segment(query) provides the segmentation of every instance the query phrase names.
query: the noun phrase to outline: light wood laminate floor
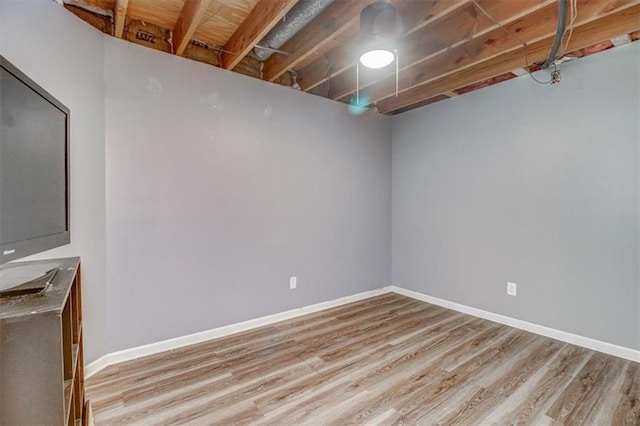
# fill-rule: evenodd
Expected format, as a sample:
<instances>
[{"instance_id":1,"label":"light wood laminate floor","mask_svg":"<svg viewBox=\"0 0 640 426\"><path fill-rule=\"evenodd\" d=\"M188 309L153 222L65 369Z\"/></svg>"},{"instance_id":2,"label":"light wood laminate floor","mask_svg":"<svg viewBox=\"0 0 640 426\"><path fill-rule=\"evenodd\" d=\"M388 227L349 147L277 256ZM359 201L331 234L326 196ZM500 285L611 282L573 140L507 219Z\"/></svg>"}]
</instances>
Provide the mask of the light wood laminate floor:
<instances>
[{"instance_id":1,"label":"light wood laminate floor","mask_svg":"<svg viewBox=\"0 0 640 426\"><path fill-rule=\"evenodd\" d=\"M316 425L377 424L512 424L631 425L640 424L640 364L592 351L394 294L387 294L231 336L109 367L87 380L87 392L92 404L97 424L224 424Z\"/></svg>"}]
</instances>

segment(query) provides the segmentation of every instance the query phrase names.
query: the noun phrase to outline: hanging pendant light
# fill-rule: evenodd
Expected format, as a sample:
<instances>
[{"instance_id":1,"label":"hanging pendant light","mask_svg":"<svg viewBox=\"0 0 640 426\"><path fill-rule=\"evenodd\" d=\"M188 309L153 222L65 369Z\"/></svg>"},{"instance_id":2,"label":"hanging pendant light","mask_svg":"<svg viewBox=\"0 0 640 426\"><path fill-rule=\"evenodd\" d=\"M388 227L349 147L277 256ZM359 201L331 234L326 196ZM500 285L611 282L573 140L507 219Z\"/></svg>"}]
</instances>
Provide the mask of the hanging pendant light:
<instances>
[{"instance_id":1,"label":"hanging pendant light","mask_svg":"<svg viewBox=\"0 0 640 426\"><path fill-rule=\"evenodd\" d=\"M369 106L370 102L367 96L360 97L360 64L368 68L377 69L384 68L395 61L396 98L398 94L399 74L399 64L397 40L402 33L402 24L394 6L383 1L378 1L369 5L362 10L360 16L358 60L356 62L356 91L350 102L350 107L362 111Z\"/></svg>"},{"instance_id":2,"label":"hanging pendant light","mask_svg":"<svg viewBox=\"0 0 640 426\"><path fill-rule=\"evenodd\" d=\"M360 42L360 47L359 62L364 66L368 68L382 68L387 66L393 62L396 58L396 39L401 31L401 26L394 6L383 1L379 1L369 5L363 9L360 15L360 28L359 32Z\"/></svg>"}]
</instances>

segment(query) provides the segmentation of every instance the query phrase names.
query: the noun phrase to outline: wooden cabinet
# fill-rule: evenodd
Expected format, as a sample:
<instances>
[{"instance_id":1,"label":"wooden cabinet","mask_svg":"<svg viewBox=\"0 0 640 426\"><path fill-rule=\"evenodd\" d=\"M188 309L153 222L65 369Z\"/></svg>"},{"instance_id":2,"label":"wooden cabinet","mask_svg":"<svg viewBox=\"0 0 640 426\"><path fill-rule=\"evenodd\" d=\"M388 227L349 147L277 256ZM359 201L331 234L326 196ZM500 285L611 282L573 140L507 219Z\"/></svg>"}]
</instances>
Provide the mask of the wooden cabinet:
<instances>
[{"instance_id":1,"label":"wooden cabinet","mask_svg":"<svg viewBox=\"0 0 640 426\"><path fill-rule=\"evenodd\" d=\"M41 268L45 265L57 265L58 270L43 293L0 300L0 425L26 424L75 425L86 424L85 412L82 313L82 294L79 257L41 261L16 263L3 266L3 268Z\"/></svg>"}]
</instances>

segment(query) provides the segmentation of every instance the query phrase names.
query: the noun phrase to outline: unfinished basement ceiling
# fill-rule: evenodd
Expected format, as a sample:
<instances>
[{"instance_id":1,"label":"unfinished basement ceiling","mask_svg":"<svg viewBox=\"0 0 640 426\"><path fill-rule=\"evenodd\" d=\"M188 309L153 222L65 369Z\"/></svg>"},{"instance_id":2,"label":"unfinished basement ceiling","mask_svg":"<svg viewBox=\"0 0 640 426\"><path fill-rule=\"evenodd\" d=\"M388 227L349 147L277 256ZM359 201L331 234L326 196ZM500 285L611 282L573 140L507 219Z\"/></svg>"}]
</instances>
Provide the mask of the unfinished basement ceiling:
<instances>
[{"instance_id":1,"label":"unfinished basement ceiling","mask_svg":"<svg viewBox=\"0 0 640 426\"><path fill-rule=\"evenodd\" d=\"M360 11L375 0L321 0L319 6L308 0L63 0L67 9L107 34L155 49L178 55L345 103L350 102L356 91L356 53ZM495 84L537 69L547 59L556 33L559 0L387 0L395 6L402 21L404 34L399 41L399 72L397 97L394 65L378 70L360 69L360 95L371 102L371 106L384 114L395 114ZM557 56L578 58L640 39L640 0L577 0L575 10L569 0L564 38ZM262 62L253 52L271 30L288 17L300 14L295 4L323 7L319 13L304 14L312 17L277 49L286 53L274 53Z\"/></svg>"}]
</instances>

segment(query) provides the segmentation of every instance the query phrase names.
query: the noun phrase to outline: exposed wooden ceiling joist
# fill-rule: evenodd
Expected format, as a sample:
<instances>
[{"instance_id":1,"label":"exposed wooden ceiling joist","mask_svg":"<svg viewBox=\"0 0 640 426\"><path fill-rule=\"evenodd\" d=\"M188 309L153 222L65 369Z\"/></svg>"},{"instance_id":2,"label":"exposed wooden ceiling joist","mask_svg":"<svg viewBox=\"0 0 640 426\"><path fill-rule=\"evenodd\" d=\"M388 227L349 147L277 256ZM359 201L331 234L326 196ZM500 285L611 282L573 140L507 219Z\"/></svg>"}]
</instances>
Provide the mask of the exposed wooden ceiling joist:
<instances>
[{"instance_id":1,"label":"exposed wooden ceiling joist","mask_svg":"<svg viewBox=\"0 0 640 426\"><path fill-rule=\"evenodd\" d=\"M233 69L267 34L286 14L299 0L260 0L254 7L250 13L229 39L224 46L222 56L222 67L226 69Z\"/></svg>"},{"instance_id":2,"label":"exposed wooden ceiling joist","mask_svg":"<svg viewBox=\"0 0 640 426\"><path fill-rule=\"evenodd\" d=\"M210 0L185 0L185 2L179 17L173 29L173 38L174 54L180 56L183 54L197 27L209 6Z\"/></svg>"},{"instance_id":3,"label":"exposed wooden ceiling joist","mask_svg":"<svg viewBox=\"0 0 640 426\"><path fill-rule=\"evenodd\" d=\"M402 74L399 83L399 93L427 83L434 79L464 68L474 67L480 62L494 58L506 51L510 51L521 47L521 43L505 30L499 28L470 42L456 47L448 51L446 55L440 55L426 61L422 61ZM532 43L555 35L556 28L557 12L545 8L528 15L506 26L514 34L521 40L527 43ZM602 5L597 2L586 2L581 5L576 22L576 26L591 22L595 16L603 16ZM395 79L387 78L375 86L370 94L373 103L395 95ZM613 0L608 2L608 13L626 8L639 1L633 0ZM524 52L521 57L521 62L513 67L530 65L535 60L529 57L527 63ZM467 85L462 83L458 88ZM555 9L552 4L550 9ZM509 69L502 72L512 71Z\"/></svg>"},{"instance_id":4,"label":"exposed wooden ceiling joist","mask_svg":"<svg viewBox=\"0 0 640 426\"><path fill-rule=\"evenodd\" d=\"M324 48L331 39L340 35L346 31L357 31L359 20L359 14L363 7L369 4L372 0L336 0L315 19L309 23L306 27L293 37L280 48L284 51L292 52L291 56L277 55L272 55L265 63L263 74L265 80L273 81L294 67L313 54Z\"/></svg>"},{"instance_id":5,"label":"exposed wooden ceiling joist","mask_svg":"<svg viewBox=\"0 0 640 426\"><path fill-rule=\"evenodd\" d=\"M378 110L383 113L391 113L452 90L508 72L524 64L525 47L521 45L514 49L486 60L477 62L471 67L464 68L405 90L401 96L397 97L390 96L378 103ZM639 27L640 6L638 1L634 1L622 6L618 2L618 7L601 19L587 19L577 22L566 51L571 51L584 48L609 39L623 33L630 33ZM553 40L553 35L527 45L528 58L531 63L544 60Z\"/></svg>"},{"instance_id":6,"label":"exposed wooden ceiling joist","mask_svg":"<svg viewBox=\"0 0 640 426\"><path fill-rule=\"evenodd\" d=\"M116 0L114 18L115 25L114 36L118 38L122 38L125 24L128 6L129 0Z\"/></svg>"}]
</instances>

